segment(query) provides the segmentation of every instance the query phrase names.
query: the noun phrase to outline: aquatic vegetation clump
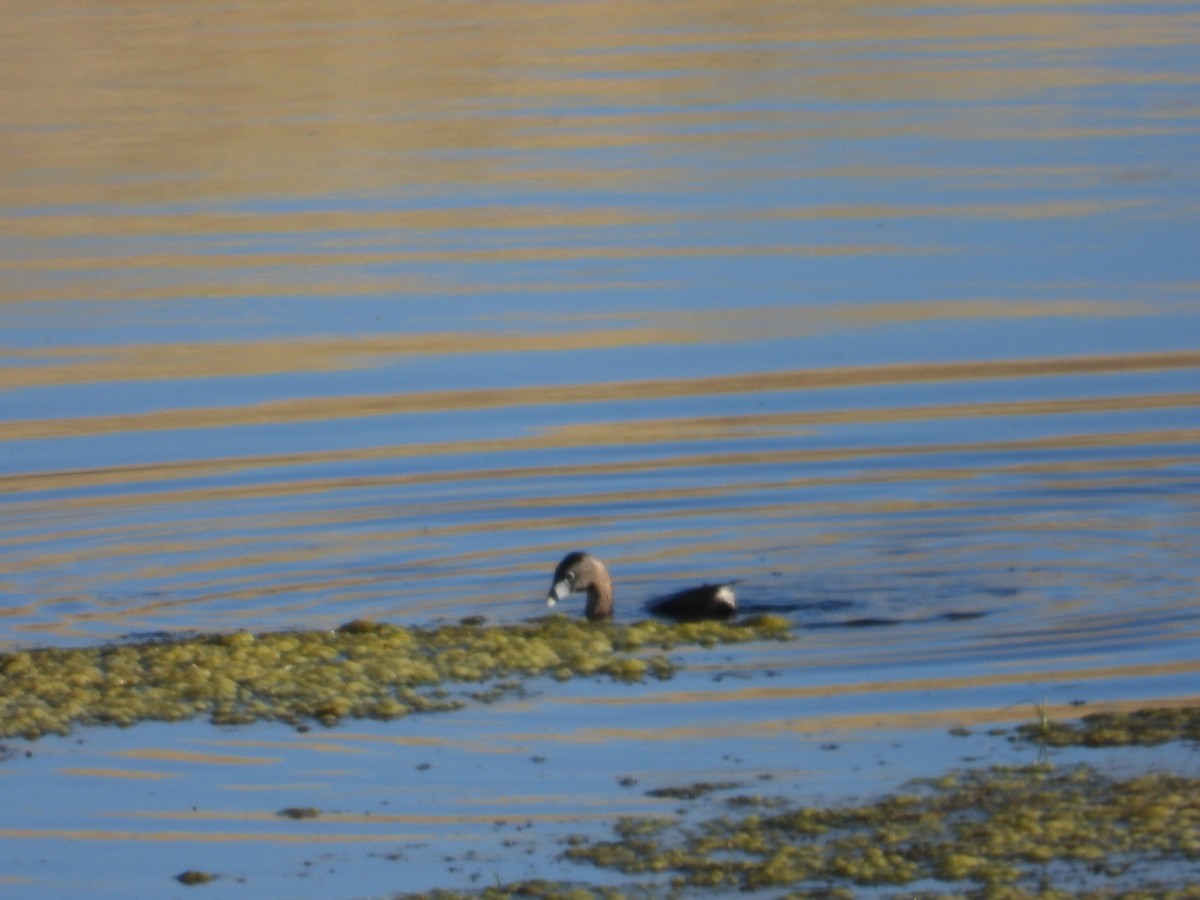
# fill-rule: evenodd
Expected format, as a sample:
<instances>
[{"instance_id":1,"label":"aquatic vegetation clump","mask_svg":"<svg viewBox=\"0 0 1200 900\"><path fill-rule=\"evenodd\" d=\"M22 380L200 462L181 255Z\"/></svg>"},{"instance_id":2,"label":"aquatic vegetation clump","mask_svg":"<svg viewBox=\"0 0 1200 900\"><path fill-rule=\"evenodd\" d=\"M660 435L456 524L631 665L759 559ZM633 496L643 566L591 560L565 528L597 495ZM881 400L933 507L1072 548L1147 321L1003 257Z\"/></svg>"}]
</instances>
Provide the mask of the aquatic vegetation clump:
<instances>
[{"instance_id":1,"label":"aquatic vegetation clump","mask_svg":"<svg viewBox=\"0 0 1200 900\"><path fill-rule=\"evenodd\" d=\"M485 627L476 620L419 629L358 620L331 631L243 632L80 648L45 648L0 654L0 738L66 734L73 726L101 724L128 726L143 720L176 721L207 715L215 724L240 724L263 720L332 725L346 718L398 719L411 713L455 710L471 699L484 703L521 689L521 680L546 674L560 680L596 675L622 682L672 678L676 664L659 652L674 647L788 638L787 621L776 617L755 617L738 624L703 623L703 628L654 622L620 625L549 616L533 622ZM447 687L466 683L486 687L457 697Z\"/></svg>"},{"instance_id":2,"label":"aquatic vegetation clump","mask_svg":"<svg viewBox=\"0 0 1200 900\"><path fill-rule=\"evenodd\" d=\"M1154 896L1165 896L1172 885L1162 883L1170 871L1186 886L1200 877L1200 779L1156 773L1122 781L1109 779L1086 765L1061 771L1042 766L967 771L912 785L910 792L865 805L825 808L800 807L768 815L752 812L740 818L724 816L691 827L626 819L617 825L615 840L593 842L578 836L568 839L563 857L632 875L668 877L671 889L685 896L698 889L737 891L903 886L919 882L943 882L972 896L1068 896L1047 891L1061 889L1076 897L1096 883L1154 873Z\"/></svg>"},{"instance_id":3,"label":"aquatic vegetation clump","mask_svg":"<svg viewBox=\"0 0 1200 900\"><path fill-rule=\"evenodd\" d=\"M1181 740L1200 742L1200 707L1142 709L1130 712L1103 712L1084 716L1077 722L1062 722L1052 721L1043 716L1036 722L1019 726L1016 731L1018 739L1051 747L1076 746L1100 747L1135 746L1155 746L1172 741Z\"/></svg>"},{"instance_id":4,"label":"aquatic vegetation clump","mask_svg":"<svg viewBox=\"0 0 1200 900\"><path fill-rule=\"evenodd\" d=\"M741 783L733 782L721 782L717 783L705 782L697 782L692 784L677 786L670 786L646 791L646 796L662 799L675 799L694 800L707 794L739 787Z\"/></svg>"},{"instance_id":5,"label":"aquatic vegetation clump","mask_svg":"<svg viewBox=\"0 0 1200 900\"><path fill-rule=\"evenodd\" d=\"M313 807L287 807L279 811L277 815L284 818L298 819L306 819L319 817L321 813L320 809Z\"/></svg>"},{"instance_id":6,"label":"aquatic vegetation clump","mask_svg":"<svg viewBox=\"0 0 1200 900\"><path fill-rule=\"evenodd\" d=\"M187 870L175 876L175 880L185 885L191 886L210 883L215 877L210 873L198 870Z\"/></svg>"}]
</instances>

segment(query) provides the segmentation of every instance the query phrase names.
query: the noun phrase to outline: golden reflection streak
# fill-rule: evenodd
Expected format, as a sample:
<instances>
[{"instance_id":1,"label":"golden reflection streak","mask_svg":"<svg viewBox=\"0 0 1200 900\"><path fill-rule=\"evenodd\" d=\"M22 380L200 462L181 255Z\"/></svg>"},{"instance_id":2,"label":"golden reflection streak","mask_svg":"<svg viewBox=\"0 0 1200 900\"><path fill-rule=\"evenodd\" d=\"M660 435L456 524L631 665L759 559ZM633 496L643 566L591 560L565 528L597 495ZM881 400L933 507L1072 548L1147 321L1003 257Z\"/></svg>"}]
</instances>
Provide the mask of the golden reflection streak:
<instances>
[{"instance_id":1,"label":"golden reflection streak","mask_svg":"<svg viewBox=\"0 0 1200 900\"><path fill-rule=\"evenodd\" d=\"M787 4L768 4L734 31L724 19L734 7L740 14L749 10L721 0L693 0L682 7L699 20L688 23L694 27L638 36L643 40L653 39L653 48L670 49L674 52L648 58L669 71L679 65L674 59L702 60L716 69L738 68L735 49L757 56L784 42L804 46L834 43L886 42L909 47L912 55L926 60L929 49L923 42L933 42L940 53L957 46L976 50L978 39L988 39L989 46L1006 49L1039 50L1188 45L1194 42L1198 16L1155 11L1132 17L1127 14L1128 4L1110 1L1115 11L1096 11L1105 4L1073 0L1049 11L1043 8L1027 11L1010 6L998 12L994 0L968 0L957 6L978 6L984 9L971 14L942 15L925 0L907 0L880 10L825 5L789 9ZM625 48L619 35L611 35L608 56L629 56L631 68L642 69L648 54ZM718 50L693 50L700 28L706 41L722 41ZM581 55L578 65L592 68L594 55ZM637 17L641 21L655 22L655 17Z\"/></svg>"},{"instance_id":2,"label":"golden reflection streak","mask_svg":"<svg viewBox=\"0 0 1200 900\"><path fill-rule=\"evenodd\" d=\"M880 516L908 512L934 513L975 512L973 528L982 533L994 531L996 515L1012 505L1004 499L985 501L974 497L959 501L812 502L754 506L756 517L762 522L746 533L748 539L778 520L793 521L802 516ZM277 595L286 591L293 599L281 608L296 611L312 607L307 594L366 590L385 578L378 573L337 574L323 567L313 570L293 569L287 587L266 576L228 576L194 585L210 600L246 600ZM241 540L178 542L170 547L155 543L156 552L178 549L190 552L216 550L236 544L247 551L231 559L227 557L195 563L140 566L131 577L168 579L205 573L225 574L229 569L260 566L269 562L319 560L338 549L314 538L314 546L299 551L276 552L269 541ZM626 513L625 520L629 528L641 522L652 522L654 539L672 538L692 544L696 552L747 548L745 541L715 540L713 534L720 526L665 529L666 523L677 521L693 522L698 514L692 509ZM35 571L98 558L143 557L146 545L141 541L125 544L25 557L10 564L12 572ZM415 539L474 533L497 526L468 523L431 528L380 529L347 546L410 544ZM67 623L109 622L118 617L139 620L142 616L190 606L194 599L150 600L117 611L103 609L55 615L62 627ZM504 524L505 531L539 531L551 524L562 530L578 530L597 519L587 516L543 515L527 518L509 517ZM487 562L494 571L512 571L504 562L503 551L483 551L454 555L456 563ZM625 499L680 499L679 491L650 494L615 492L593 498L616 504ZM574 505L577 500L531 498L519 506L541 509ZM740 510L737 504L706 509L704 517L715 522ZM690 491L686 496L709 497L735 493L739 488L723 487ZM965 470L937 477L977 478L979 471ZM817 481L792 479L781 483L790 488ZM627 560L656 560L662 557L633 554ZM25 607L20 614L27 616L37 613L37 604ZM910 480L924 480L933 474L914 472ZM742 486L742 489L764 490L772 484ZM252 546L265 542L268 550L253 553ZM41 626L17 624L12 630L19 631ZM973 521L960 515L954 517L959 525ZM560 548L555 545L544 548L549 557ZM289 517L288 524L294 527L304 523ZM639 532L626 530L631 539Z\"/></svg>"},{"instance_id":3,"label":"golden reflection streak","mask_svg":"<svg viewBox=\"0 0 1200 900\"><path fill-rule=\"evenodd\" d=\"M584 111L624 105L646 111L694 109L696 96L720 96L734 112L694 135L683 125L661 138L651 126L602 118L588 146L605 146L615 135L625 140L747 144L738 106L797 102L795 97L863 99L1044 96L1048 89L1137 83L1147 77L1093 63L1101 49L1195 45L1196 16L1181 11L1080 8L980 10L972 15L935 15L922 3L900 3L878 10L840 4L756 4L703 0L663 5L619 0L605 4L524 5L517 16L511 4L363 3L331 13L310 0L289 6L290 29L278 29L274 7L223 9L223 27L197 20L190 6L154 8L119 0L99 15L85 4L66 2L54 16L38 15L28 3L12 10L0 35L0 79L6 86L7 127L0 162L13 206L41 207L112 201L128 207L147 202L182 203L232 197L365 196L378 188L407 197L446 184L546 180L547 169L515 165L511 153L544 149L571 127L559 111L565 103ZM603 176L622 186L665 181L662 169L597 170L581 163L561 174L574 185ZM1022 67L1003 66L1005 55L1025 51L1039 54ZM139 84L139 102L131 105L119 85ZM854 50L862 44L889 49L867 59ZM412 114L395 116L397 97ZM290 165L277 165L283 147Z\"/></svg>"},{"instance_id":4,"label":"golden reflection streak","mask_svg":"<svg viewBox=\"0 0 1200 900\"><path fill-rule=\"evenodd\" d=\"M402 394L325 397L270 401L238 407L209 407L66 419L22 420L0 423L0 440L39 439L158 430L172 430L320 421L440 411L504 408L529 405L567 405L602 400L611 402L782 391L796 391L878 385L1174 370L1200 367L1200 351L1172 351L1153 353L904 364L789 370L741 375L506 388L442 390Z\"/></svg>"},{"instance_id":5,"label":"golden reflection streak","mask_svg":"<svg viewBox=\"0 0 1200 900\"><path fill-rule=\"evenodd\" d=\"M223 783L220 789L228 791L274 793L281 791L302 792L314 792L326 790L329 782L277 782L246 784L242 783Z\"/></svg>"},{"instance_id":6,"label":"golden reflection streak","mask_svg":"<svg viewBox=\"0 0 1200 900\"><path fill-rule=\"evenodd\" d=\"M337 740L341 742L376 742L383 741L390 744L421 748L448 748L487 752L508 755L525 752L522 748L506 747L489 743L482 747L474 742L434 737L401 735L391 736L380 736L367 733L339 732ZM319 752L344 752L357 753L366 752L364 748L351 746L343 748L335 746L327 748L323 742L229 738L225 739L208 739L201 742L215 746L240 748L245 747L292 750L297 748L315 750ZM520 708L521 704L513 704L513 708Z\"/></svg>"},{"instance_id":7,"label":"golden reflection streak","mask_svg":"<svg viewBox=\"0 0 1200 900\"><path fill-rule=\"evenodd\" d=\"M334 591L350 596L365 590L368 595L382 577L378 574L338 574L323 567L314 571L293 571L287 587L280 586L275 580L256 577L226 577L199 585L210 601L254 601L268 596L278 605L278 595L286 590L293 598L281 610L310 611L315 603L309 596ZM799 517L828 516L880 516L909 511L949 513L970 510L978 518L974 527L982 531L992 531L996 514L1007 510L1010 504L1002 500L988 502L972 498L956 502L878 502L789 504L754 508L763 525L746 534L749 539L775 520L794 521ZM156 599L117 611L105 608L61 615L51 603L51 611L64 634L74 634L68 623L84 624L125 620L130 631L147 615L155 615L189 605L195 601ZM664 524L672 520L694 521L695 513L686 509L626 515L627 525L643 521L654 523L656 540L668 535L684 537L697 548L745 549L745 542L712 541L713 527L663 531ZM12 562L13 571L37 570L45 567L122 553L136 558L144 554L144 543L134 542L124 547L115 545L56 554L41 554ZM541 508L542 513L529 519L508 518L505 531L542 530L551 525L564 530L580 530L604 518L580 515L545 515L546 506L561 506L565 502L533 499L522 505ZM434 538L451 534L474 534L484 527L477 524L461 524L431 529L383 529L362 538L363 543L375 545ZM227 562L145 567L137 577L175 578L200 572L225 573ZM271 550L250 553L251 541L239 559L239 565L260 565L264 560L293 559L300 561L320 559L326 545L283 557ZM505 562L495 551L455 555L455 561L482 560L493 566ZM718 522L721 515L738 512L739 506L708 509L705 517ZM695 496L718 496L735 492L733 487L695 491ZM948 472L945 477L976 478L978 471ZM181 543L190 552L208 547L208 542ZM17 624L13 631L38 630L43 624ZM28 616L38 612L37 605L26 607L21 614ZM791 479L784 483L791 488L805 479ZM357 515L341 519L370 520L370 516ZM675 492L663 492L663 498L679 499ZM606 501L632 495L616 492ZM559 548L546 547L545 554L551 557ZM920 480L920 471L909 476ZM960 527L967 520L955 518ZM646 494L635 498L645 503ZM335 607L330 615L340 616ZM289 519L289 526L300 524Z\"/></svg>"},{"instance_id":8,"label":"golden reflection streak","mask_svg":"<svg viewBox=\"0 0 1200 900\"><path fill-rule=\"evenodd\" d=\"M319 339L59 347L44 349L11 348L5 356L19 365L0 365L0 388L22 388L65 384L337 371L378 366L395 357L497 353L563 352L621 347L692 344L755 340L816 331L837 326L942 320L1146 315L1148 308L1126 303L1063 300L1036 304L1018 301L973 299L959 301L856 304L851 308L757 307L688 313L686 327L680 326L678 313L632 311L580 316L544 316L541 329L531 331L478 330L416 334L362 335ZM578 328L581 322L608 320L630 322L626 327ZM571 324L571 328L545 331L545 322Z\"/></svg>"},{"instance_id":9,"label":"golden reflection streak","mask_svg":"<svg viewBox=\"0 0 1200 900\"><path fill-rule=\"evenodd\" d=\"M56 770L61 774L101 778L109 778L139 780L160 780L177 778L179 774L99 767L69 767Z\"/></svg>"},{"instance_id":10,"label":"golden reflection streak","mask_svg":"<svg viewBox=\"0 0 1200 900\"><path fill-rule=\"evenodd\" d=\"M452 747L475 753L526 753L529 747L548 742L567 744L594 744L620 740L670 741L734 737L745 738L750 731L755 735L802 734L943 728L959 725L982 725L1032 721L1037 716L1032 703L1016 703L1001 708L991 707L956 708L927 711L875 712L848 714L814 714L809 716L763 719L708 725L662 727L656 724L640 728L580 728L568 732L494 733L485 741L438 739L428 742L433 745ZM1089 702L1085 708L1067 703L1045 705L1046 712L1052 719L1073 720L1093 712L1127 712L1145 708L1182 708L1200 704L1200 695L1174 696L1129 700ZM356 734L347 738L376 744L411 745L413 740L402 735ZM730 693L711 696L704 703L731 701ZM593 697L585 700L549 699L562 704L593 703ZM1055 681L1070 681L1072 673L1064 673L1064 677ZM648 702L643 698L629 701L630 705Z\"/></svg>"},{"instance_id":11,"label":"golden reflection streak","mask_svg":"<svg viewBox=\"0 0 1200 900\"><path fill-rule=\"evenodd\" d=\"M714 527L662 530L669 520L695 520L694 511L632 513L627 519L653 521L655 539L670 537L689 543L699 553L757 548L754 538L774 520L794 521L799 516L876 516L912 511L949 513L968 510L974 513L971 519L955 516L958 528L969 522L981 533L996 530L996 513L1009 507L1004 500L989 502L972 499L960 502L920 503L808 503L800 510L793 504L754 508L762 522L738 541L713 540ZM371 588L382 579L378 574L332 575L325 569L293 572L288 591L297 598L281 609L293 611L311 610L315 603L307 595L337 590L345 600L361 593L372 595ZM14 631L49 629L67 635L85 633L72 628L71 623L126 621L127 631L147 617L192 604L191 600L155 600L117 610L101 609L63 615L54 610L55 624L16 624ZM252 607L251 601L270 596L277 604L281 588L274 580L264 586L261 578L228 577L195 586L206 592L207 600L242 600ZM389 529L377 531L361 539L366 544L388 544L448 534L472 534L482 526L468 524L432 529ZM593 522L593 516L547 516L543 514L529 520L508 518L505 530L540 529L551 523L562 529L580 529ZM13 563L14 571L39 568L97 557L102 551L93 549L64 554L31 557ZM201 571L224 572L224 564L205 563L200 565L150 566L138 571L138 578L151 573L165 579ZM485 562L499 571L513 571L520 568L506 565L502 553L494 551L454 555L455 563ZM979 471L966 469L941 472L915 470L902 476L912 479L976 477ZM125 546L106 545L102 553L107 559L120 552L136 557L143 553L142 543ZM239 556L239 565L257 565L267 559L279 559L277 553L262 552ZM440 603L425 590L425 604L418 602L412 609L438 611ZM230 541L196 543L180 545L191 551L229 545ZM710 496L731 493L734 489L725 487L695 490L689 495ZM320 517L320 522L360 520L371 516L345 514ZM705 514L709 519L738 511L738 506L711 509ZM786 486L827 482L821 479L787 479ZM342 621L336 605L324 614L333 625ZM541 508L562 503L534 499L521 504ZM1006 467L995 471L1046 470L1048 466ZM632 495L618 492L602 495L607 503ZM303 560L319 558L319 551L313 550L296 558ZM27 616L37 613L37 605L29 605L20 614ZM1137 461L1139 467L1153 467L1162 461ZM554 556L558 545L544 547L546 557ZM627 559L659 559L655 554L627 557ZM1116 463L1089 466L1098 471ZM641 535L628 531L627 536L634 541ZM764 489L764 485L747 485L746 489ZM534 556L544 548L529 548ZM276 521L268 516L263 523ZM635 498L645 502L645 494ZM300 524L289 519L289 526Z\"/></svg>"},{"instance_id":12,"label":"golden reflection streak","mask_svg":"<svg viewBox=\"0 0 1200 900\"><path fill-rule=\"evenodd\" d=\"M356 754L364 752L361 748L347 745L338 739L324 740L314 740L310 738L305 738L292 741L255 739L227 740L206 743L214 743L224 746L250 749L301 750L323 753L339 753Z\"/></svg>"},{"instance_id":13,"label":"golden reflection streak","mask_svg":"<svg viewBox=\"0 0 1200 900\"><path fill-rule=\"evenodd\" d=\"M806 431L827 425L932 421L951 419L1068 415L1072 414L1200 407L1200 393L1137 395L910 406L858 408L772 414L649 420L628 420L617 423L574 423L554 428L551 433L562 440L548 447L647 443L761 437Z\"/></svg>"},{"instance_id":14,"label":"golden reflection streak","mask_svg":"<svg viewBox=\"0 0 1200 900\"><path fill-rule=\"evenodd\" d=\"M952 676L940 678L874 681L835 685L774 687L761 686L721 691L684 691L660 693L645 697L614 696L610 697L588 697L588 703L613 706L731 702L810 698L825 698L858 695L881 695L891 693L942 693L964 689L1047 683L1167 676L1200 672L1200 659L1157 664L1138 664L1080 669L1025 671L968 676ZM578 701L549 698L549 702L570 704Z\"/></svg>"},{"instance_id":15,"label":"golden reflection streak","mask_svg":"<svg viewBox=\"0 0 1200 900\"><path fill-rule=\"evenodd\" d=\"M395 825L494 825L501 814L495 811L483 813L448 813L444 814L426 813L376 813L366 814L322 812L311 821L334 824ZM151 811L114 814L112 817L149 820L196 821L274 822L280 818L277 813L249 811L190 810L165 812ZM521 820L555 823L589 820L601 820L611 818L611 812L590 812L552 813L524 811L520 813ZM629 798L622 797L613 801L612 806L627 807ZM579 805L578 796L562 797L562 801Z\"/></svg>"},{"instance_id":16,"label":"golden reflection streak","mask_svg":"<svg viewBox=\"0 0 1200 900\"><path fill-rule=\"evenodd\" d=\"M396 231L434 232L445 229L523 233L551 229L589 230L671 224L704 224L738 222L861 220L928 218L960 218L1011 221L1093 217L1146 206L1138 200L1055 200L999 203L967 202L960 204L826 204L726 210L716 213L673 211L669 213L619 207L559 208L520 206L378 211L258 212L252 216L216 213L165 214L114 216L67 214L40 216L36 218L0 216L0 234L26 238L33 236L45 238L91 237L96 234L162 238L172 236L314 233L369 232L353 238L327 238L322 245L328 248L378 244L379 240L394 239ZM49 267L38 258L2 261L0 269L39 269ZM312 252L288 258L328 262L327 255ZM108 262L104 268L121 268L120 258ZM227 256L208 261L226 268Z\"/></svg>"},{"instance_id":17,"label":"golden reflection streak","mask_svg":"<svg viewBox=\"0 0 1200 900\"><path fill-rule=\"evenodd\" d=\"M272 764L280 762L279 757L258 757L212 754L170 749L139 748L114 752L110 755L117 757L142 760L223 765L251 765Z\"/></svg>"},{"instance_id":18,"label":"golden reflection streak","mask_svg":"<svg viewBox=\"0 0 1200 900\"><path fill-rule=\"evenodd\" d=\"M547 280L531 282L503 281L472 282L434 281L415 276L396 276L383 281L364 277L359 270L340 270L335 274L326 266L291 264L264 282L261 272L248 273L242 278L223 272L220 280L200 281L173 279L169 286L150 278L138 279L127 273L117 271L112 278L103 279L91 273L53 279L52 285L33 280L20 286L18 294L10 302L44 302L88 300L110 302L159 302L173 298L232 299L268 298L333 297L343 301L349 293L355 296L469 296L482 294L597 293L628 291L650 291L675 285L661 280L596 280L565 282ZM0 307L9 300L0 295Z\"/></svg>"},{"instance_id":19,"label":"golden reflection streak","mask_svg":"<svg viewBox=\"0 0 1200 900\"><path fill-rule=\"evenodd\" d=\"M839 715L821 714L812 716L736 722L709 725L632 728L585 728L563 733L510 734L503 737L510 740L536 740L572 744L594 744L620 740L653 741L685 741L736 737L744 740L749 732L762 737L791 734L808 735L832 732L855 733L870 730L909 730L1034 721L1037 715L1032 703L1001 708L966 708L916 712L874 712ZM1199 695L1088 703L1085 710L1068 703L1046 705L1046 712L1053 719L1074 719L1091 712L1129 712L1146 708L1175 708L1196 706L1200 701Z\"/></svg>"},{"instance_id":20,"label":"golden reflection streak","mask_svg":"<svg viewBox=\"0 0 1200 900\"><path fill-rule=\"evenodd\" d=\"M276 484L262 484L162 490L150 495L69 498L25 505L42 509L81 509L127 503L171 503L288 496L372 487L544 478L551 469L558 476L641 473L675 469L830 462L957 453L1007 453L1056 450L1188 445L1200 442L1200 429L1178 429L1128 432L1072 434L1043 438L958 444L903 445L880 447L853 447L695 454L619 462L447 471L409 475L322 478ZM13 493L62 487L75 473L62 476L14 476L0 479L0 488ZM639 492L641 498L679 496L673 491ZM536 502L559 505L569 504L568 500L547 497ZM740 484L714 487L717 492L736 493ZM473 530L476 525L451 526ZM26 508L15 504L11 508L18 512ZM589 521L583 514L574 521ZM126 481L125 472L115 482ZM971 472L959 468L967 478Z\"/></svg>"},{"instance_id":21,"label":"golden reflection streak","mask_svg":"<svg viewBox=\"0 0 1200 900\"><path fill-rule=\"evenodd\" d=\"M13 492L137 483L230 474L256 469L437 455L450 456L578 447L640 445L649 442L678 443L684 441L776 436L831 424L900 422L973 417L983 418L1184 408L1200 405L1199 393L1013 401L909 407L859 408L793 413L703 417L572 424L554 427L540 434L513 438L398 445L359 449L148 464L130 467L0 477L0 485ZM1019 471L1098 471L1115 464L1107 461L1079 461L1068 464L1022 464L1008 469ZM926 477L932 470L920 469L915 477ZM814 479L811 483L840 483L836 480ZM75 498L69 503L103 503ZM72 533L82 535L102 532L77 530ZM1 546L18 540L0 539ZM892 477L866 474L863 478Z\"/></svg>"},{"instance_id":22,"label":"golden reflection streak","mask_svg":"<svg viewBox=\"0 0 1200 900\"><path fill-rule=\"evenodd\" d=\"M62 347L47 351L11 351L10 359L28 359L36 365L0 366L0 387L6 389L100 382L245 376L300 372L330 372L380 365L387 357L533 352L697 343L707 338L700 329L653 329L645 328L547 332L442 332L419 335L365 336L340 339L266 341L232 343L181 343L103 347ZM79 362L55 363L55 358L75 359Z\"/></svg>"},{"instance_id":23,"label":"golden reflection streak","mask_svg":"<svg viewBox=\"0 0 1200 900\"><path fill-rule=\"evenodd\" d=\"M932 254L946 251L939 247L898 244L748 244L679 245L543 246L490 249L466 249L435 251L331 252L312 256L324 266L375 266L399 263L471 263L665 259L708 259L716 257L741 257L752 258L786 256L831 257L867 255ZM211 255L178 253L174 254L143 254L115 257L42 257L19 260L0 260L0 271L49 271L58 272L150 269L155 270L214 266L214 259ZM284 267L296 263L295 256L286 254L248 253L222 256L219 260L220 271L233 273L240 269L256 270L268 267Z\"/></svg>"},{"instance_id":24,"label":"golden reflection streak","mask_svg":"<svg viewBox=\"0 0 1200 900\"><path fill-rule=\"evenodd\" d=\"M781 325L807 333L818 328L844 327L848 324L885 324L935 320L1032 318L1053 317L1101 317L1146 316L1159 308L1146 303L1090 298L1031 301L1002 295L966 297L948 300L915 300L884 302L849 301L830 305L812 306L780 304L697 310L687 311L687 324L722 338L730 327L744 328L749 323L766 335L773 335ZM528 313L510 313L484 317L482 321L535 321L540 325L551 323L578 327L582 324L620 322L628 327L679 328L680 313L676 310L652 310L617 309L562 313L548 311L532 316ZM94 348L81 348L82 352L94 352Z\"/></svg>"},{"instance_id":25,"label":"golden reflection streak","mask_svg":"<svg viewBox=\"0 0 1200 900\"><path fill-rule=\"evenodd\" d=\"M133 830L47 828L0 828L0 838L11 839L110 841L145 843L150 842L231 843L328 844L357 844L396 843L435 839L446 840L457 836L423 832L406 832L386 834L368 834L275 832L139 831ZM463 834L462 839L470 840L469 836ZM494 822L495 815L487 821Z\"/></svg>"}]
</instances>

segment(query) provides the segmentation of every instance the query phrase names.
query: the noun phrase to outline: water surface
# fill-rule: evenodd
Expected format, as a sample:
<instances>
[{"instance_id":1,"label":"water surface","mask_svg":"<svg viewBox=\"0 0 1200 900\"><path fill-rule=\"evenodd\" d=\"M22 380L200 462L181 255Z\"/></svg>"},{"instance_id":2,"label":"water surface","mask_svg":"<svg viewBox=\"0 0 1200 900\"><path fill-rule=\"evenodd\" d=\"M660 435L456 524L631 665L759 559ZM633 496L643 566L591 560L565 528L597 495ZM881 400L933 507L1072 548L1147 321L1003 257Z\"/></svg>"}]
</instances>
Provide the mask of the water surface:
<instances>
[{"instance_id":1,"label":"water surface","mask_svg":"<svg viewBox=\"0 0 1200 900\"><path fill-rule=\"evenodd\" d=\"M1194 4L815 3L508 3L88 5L67 1L14 6L0 41L6 97L0 140L0 645L86 645L143 633L327 627L361 616L418 625L477 613L502 623L537 616L556 559L581 546L604 556L618 578L617 617L635 619L646 597L694 581L736 578L742 602L786 608L799 633L793 644L684 654L685 675L653 686L539 683L528 700L455 714L302 735L272 727L151 726L41 741L0 766L8 793L0 874L30 896L155 894L185 867L219 871L226 895L345 897L556 873L554 837L654 805L640 791L674 781L773 778L781 793L832 797L878 789L955 762L946 727L1029 719L1034 703L1134 705L1196 698L1200 514L1197 94L1200 11ZM275 812L310 804L343 816L293 823ZM979 757L1009 760L1003 741L980 738ZM487 863L453 862L474 847Z\"/></svg>"}]
</instances>

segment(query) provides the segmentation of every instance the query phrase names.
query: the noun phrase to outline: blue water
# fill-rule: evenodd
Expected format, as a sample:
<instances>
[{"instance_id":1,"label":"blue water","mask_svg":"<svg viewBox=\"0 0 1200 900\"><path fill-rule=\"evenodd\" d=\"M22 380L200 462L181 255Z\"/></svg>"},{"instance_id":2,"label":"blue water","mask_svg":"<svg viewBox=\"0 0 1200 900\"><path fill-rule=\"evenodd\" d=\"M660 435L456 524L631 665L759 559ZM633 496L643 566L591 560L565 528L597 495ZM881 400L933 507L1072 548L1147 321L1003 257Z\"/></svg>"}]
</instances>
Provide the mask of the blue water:
<instances>
[{"instance_id":1,"label":"blue water","mask_svg":"<svg viewBox=\"0 0 1200 900\"><path fill-rule=\"evenodd\" d=\"M329 627L360 616L418 625L477 613L502 623L540 616L552 566L565 552L585 546L607 559L617 578L617 618L636 619L646 598L697 581L736 578L742 603L788 608L796 642L689 655L676 682L641 686L546 682L525 701L383 725L350 723L316 737L262 725L222 732L203 722L46 739L8 759L0 882L30 896L157 894L185 867L219 871L222 896L347 897L523 877L608 878L554 861L563 830L601 834L616 815L658 810L643 788L770 774L780 795L817 800L885 790L973 755L989 762L1027 761L983 726L1092 707L1192 702L1196 694L1200 565L1200 174L1196 91L1200 14L1195 6L1099 2L1072 6L545 3L359 5L331 15L320 5L93 6L70 1L12 12L0 42L6 101L0 120L0 646L87 645L138 633ZM378 799L406 821L277 820L287 804L358 814ZM244 746L259 764L189 757ZM961 723L980 726L965 751L944 734ZM845 628L856 618L898 622L887 628Z\"/></svg>"}]
</instances>

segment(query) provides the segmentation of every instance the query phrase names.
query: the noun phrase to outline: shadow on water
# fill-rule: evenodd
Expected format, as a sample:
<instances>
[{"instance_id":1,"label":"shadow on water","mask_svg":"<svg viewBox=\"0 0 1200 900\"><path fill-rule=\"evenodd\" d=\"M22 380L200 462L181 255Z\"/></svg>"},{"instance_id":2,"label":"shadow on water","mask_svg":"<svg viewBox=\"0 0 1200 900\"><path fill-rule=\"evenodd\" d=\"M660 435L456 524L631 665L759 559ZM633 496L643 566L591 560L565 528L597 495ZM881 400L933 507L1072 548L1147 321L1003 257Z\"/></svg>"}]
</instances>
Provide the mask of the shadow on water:
<instances>
[{"instance_id":1,"label":"shadow on water","mask_svg":"<svg viewBox=\"0 0 1200 900\"><path fill-rule=\"evenodd\" d=\"M922 618L904 619L873 617L861 617L832 621L807 623L804 627L812 629L833 628L865 628L923 624L941 621L948 622L956 622L977 619L989 614L984 611L973 611L971 612L948 612Z\"/></svg>"},{"instance_id":2,"label":"shadow on water","mask_svg":"<svg viewBox=\"0 0 1200 900\"><path fill-rule=\"evenodd\" d=\"M862 628L904 625L916 625L943 621L947 622L968 621L989 615L988 611L949 611L922 617L908 618L898 618L863 616L859 617L838 617L813 621L814 618L840 614L862 606L847 600L777 601L751 601L739 600L738 614L742 616L769 615L785 616L799 623L799 627L811 629ZM657 601L652 599L643 609L649 614L653 614Z\"/></svg>"}]
</instances>

